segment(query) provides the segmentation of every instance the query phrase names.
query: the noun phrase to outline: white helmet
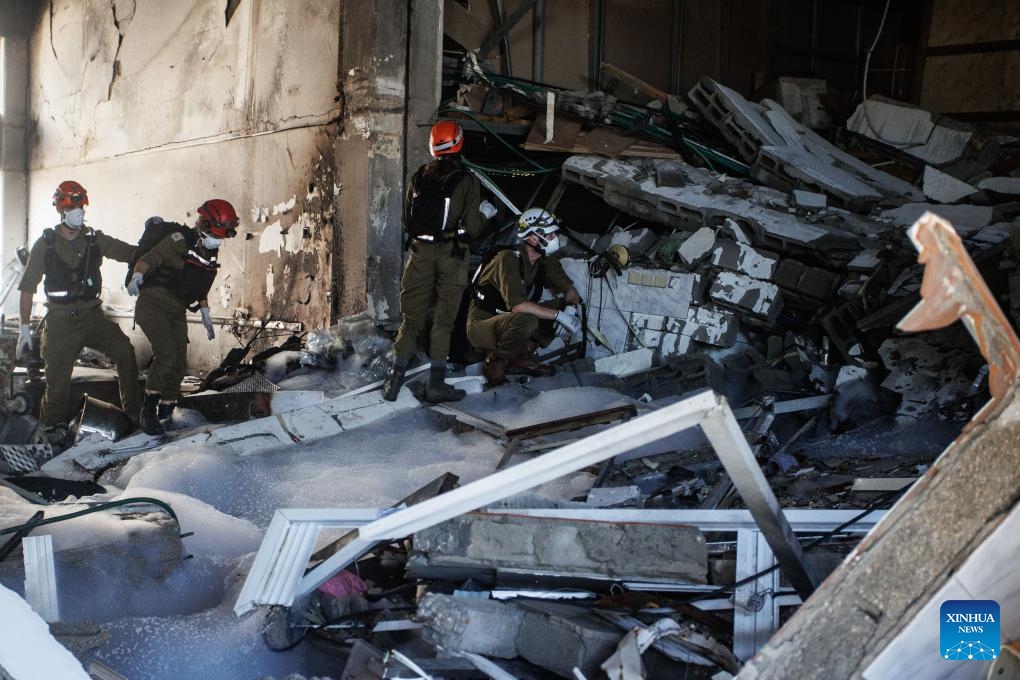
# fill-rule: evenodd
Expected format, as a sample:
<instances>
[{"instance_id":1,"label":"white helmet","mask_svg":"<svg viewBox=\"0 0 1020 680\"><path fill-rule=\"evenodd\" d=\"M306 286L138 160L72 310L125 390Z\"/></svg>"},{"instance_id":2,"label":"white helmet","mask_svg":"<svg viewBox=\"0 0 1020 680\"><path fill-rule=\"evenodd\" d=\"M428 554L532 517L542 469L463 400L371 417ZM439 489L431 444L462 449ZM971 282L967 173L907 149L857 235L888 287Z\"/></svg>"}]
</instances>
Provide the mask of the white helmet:
<instances>
[{"instance_id":1,"label":"white helmet","mask_svg":"<svg viewBox=\"0 0 1020 680\"><path fill-rule=\"evenodd\" d=\"M531 235L538 236L539 248L544 254L548 255L557 250L559 245L556 233L559 229L559 220L552 213L540 208L530 208L521 214L518 223L518 240L523 241Z\"/></svg>"}]
</instances>

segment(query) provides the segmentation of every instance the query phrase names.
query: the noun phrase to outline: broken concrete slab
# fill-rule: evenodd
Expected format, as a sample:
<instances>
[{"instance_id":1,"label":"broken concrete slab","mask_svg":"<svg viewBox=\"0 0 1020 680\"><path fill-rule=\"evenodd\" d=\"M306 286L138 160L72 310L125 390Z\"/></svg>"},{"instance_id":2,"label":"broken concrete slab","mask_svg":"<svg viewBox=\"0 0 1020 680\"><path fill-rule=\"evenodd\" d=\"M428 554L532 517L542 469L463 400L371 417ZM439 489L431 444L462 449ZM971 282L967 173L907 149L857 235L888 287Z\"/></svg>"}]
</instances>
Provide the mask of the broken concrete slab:
<instances>
[{"instance_id":1,"label":"broken concrete slab","mask_svg":"<svg viewBox=\"0 0 1020 680\"><path fill-rule=\"evenodd\" d=\"M695 266L702 260L709 255L716 243L716 234L714 229L707 227L702 227L688 236L682 243L677 251L677 254L682 263L689 267Z\"/></svg>"},{"instance_id":2,"label":"broken concrete slab","mask_svg":"<svg viewBox=\"0 0 1020 680\"><path fill-rule=\"evenodd\" d=\"M825 208L827 204L827 200L825 194L796 189L793 193L795 204L799 207L815 210Z\"/></svg>"},{"instance_id":3,"label":"broken concrete slab","mask_svg":"<svg viewBox=\"0 0 1020 680\"><path fill-rule=\"evenodd\" d=\"M587 522L473 513L458 517L414 534L414 551L408 562L408 572L417 575L427 574L432 569L447 569L454 567L503 571L552 573L589 578L624 578L662 582L682 581L704 583L707 577L707 550L703 534L695 527L688 527L610 522ZM640 553L642 560L633 559Z\"/></svg>"},{"instance_id":4,"label":"broken concrete slab","mask_svg":"<svg viewBox=\"0 0 1020 680\"><path fill-rule=\"evenodd\" d=\"M774 274L779 262L779 256L746 245L723 239L712 252L711 263L715 266L744 274L756 279L769 280Z\"/></svg>"},{"instance_id":5,"label":"broken concrete slab","mask_svg":"<svg viewBox=\"0 0 1020 680\"><path fill-rule=\"evenodd\" d=\"M513 658L519 655L516 642L524 620L525 612L514 605L488 599L456 597L435 593L427 593L418 606L417 615L425 623L424 634L426 640L447 649L475 653L502 658Z\"/></svg>"},{"instance_id":6,"label":"broken concrete slab","mask_svg":"<svg viewBox=\"0 0 1020 680\"><path fill-rule=\"evenodd\" d=\"M878 202L882 194L854 174L830 164L804 150L788 146L762 146L759 152L759 157L751 169L751 175L762 182L780 189L789 189L800 187L823 192L839 199L841 204L852 210L862 210Z\"/></svg>"},{"instance_id":7,"label":"broken concrete slab","mask_svg":"<svg viewBox=\"0 0 1020 680\"><path fill-rule=\"evenodd\" d=\"M619 377L625 377L646 371L652 367L654 356L653 350L649 348L640 348L638 349L601 358L594 360L595 372L613 375Z\"/></svg>"},{"instance_id":8,"label":"broken concrete slab","mask_svg":"<svg viewBox=\"0 0 1020 680\"><path fill-rule=\"evenodd\" d=\"M977 187L982 190L1003 194L1020 195L1020 177L989 177L978 182Z\"/></svg>"},{"instance_id":9,"label":"broken concrete slab","mask_svg":"<svg viewBox=\"0 0 1020 680\"><path fill-rule=\"evenodd\" d=\"M587 678L599 677L601 663L612 655L622 636L618 629L583 607L555 602L526 601L519 604L525 613L523 624L517 638L517 646L521 657L538 666L566 678L575 678L573 671L576 666Z\"/></svg>"},{"instance_id":10,"label":"broken concrete slab","mask_svg":"<svg viewBox=\"0 0 1020 680\"><path fill-rule=\"evenodd\" d=\"M664 344L670 334L686 337L692 340L718 347L731 347L736 341L739 330L739 321L734 313L709 305L702 305L697 307L691 306L687 319L668 319Z\"/></svg>"},{"instance_id":11,"label":"broken concrete slab","mask_svg":"<svg viewBox=\"0 0 1020 680\"><path fill-rule=\"evenodd\" d=\"M753 162L757 157L759 148L764 145L783 145L784 141L764 116L765 109L759 105L748 101L738 93L707 77L703 77L687 94L701 113L716 126L726 139L737 148L741 156L748 162Z\"/></svg>"},{"instance_id":12,"label":"broken concrete slab","mask_svg":"<svg viewBox=\"0 0 1020 680\"><path fill-rule=\"evenodd\" d=\"M975 187L929 165L925 167L923 178L923 189L925 196L940 203L954 203L966 197L971 195L977 191Z\"/></svg>"},{"instance_id":13,"label":"broken concrete slab","mask_svg":"<svg viewBox=\"0 0 1020 680\"><path fill-rule=\"evenodd\" d=\"M882 212L880 216L898 225L909 226L913 224L926 212L931 212L959 227L983 227L988 225L993 221L994 209L989 206L965 205L942 205L926 203L908 203L896 208Z\"/></svg>"},{"instance_id":14,"label":"broken concrete slab","mask_svg":"<svg viewBox=\"0 0 1020 680\"><path fill-rule=\"evenodd\" d=\"M848 130L893 147L933 165L940 166L952 163L963 157L974 134L973 127L901 102L873 95L860 104L846 124Z\"/></svg>"},{"instance_id":15,"label":"broken concrete slab","mask_svg":"<svg viewBox=\"0 0 1020 680\"><path fill-rule=\"evenodd\" d=\"M610 204L633 215L672 227L689 230L718 224L729 218L751 226L759 237L770 241L822 251L856 250L860 247L855 236L824 224L810 224L785 211L768 207L754 198L753 184L674 161L645 160L640 164L591 156L570 156L562 167L564 180L584 186ZM692 184L684 187L658 187L643 168L647 166L654 167L661 163L682 164L693 179ZM710 184L718 186L719 190L707 189ZM728 188L734 189L731 193L721 193Z\"/></svg>"},{"instance_id":16,"label":"broken concrete slab","mask_svg":"<svg viewBox=\"0 0 1020 680\"><path fill-rule=\"evenodd\" d=\"M783 301L779 287L774 284L733 272L723 271L716 276L709 291L709 297L720 305L748 313L768 324L774 323L782 309Z\"/></svg>"}]
</instances>

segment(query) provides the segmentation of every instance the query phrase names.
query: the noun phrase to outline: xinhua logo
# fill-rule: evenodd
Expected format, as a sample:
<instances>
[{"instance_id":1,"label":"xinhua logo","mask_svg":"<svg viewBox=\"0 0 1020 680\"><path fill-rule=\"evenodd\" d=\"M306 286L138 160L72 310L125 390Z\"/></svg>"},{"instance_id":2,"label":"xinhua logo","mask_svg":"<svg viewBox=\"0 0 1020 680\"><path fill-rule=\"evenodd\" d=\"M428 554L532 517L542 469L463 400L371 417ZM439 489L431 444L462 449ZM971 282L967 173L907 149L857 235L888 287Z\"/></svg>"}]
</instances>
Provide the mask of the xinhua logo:
<instances>
[{"instance_id":1,"label":"xinhua logo","mask_svg":"<svg viewBox=\"0 0 1020 680\"><path fill-rule=\"evenodd\" d=\"M948 660L992 660L997 658L1000 646L999 605L995 600L947 600L940 607L940 634L941 656Z\"/></svg>"}]
</instances>

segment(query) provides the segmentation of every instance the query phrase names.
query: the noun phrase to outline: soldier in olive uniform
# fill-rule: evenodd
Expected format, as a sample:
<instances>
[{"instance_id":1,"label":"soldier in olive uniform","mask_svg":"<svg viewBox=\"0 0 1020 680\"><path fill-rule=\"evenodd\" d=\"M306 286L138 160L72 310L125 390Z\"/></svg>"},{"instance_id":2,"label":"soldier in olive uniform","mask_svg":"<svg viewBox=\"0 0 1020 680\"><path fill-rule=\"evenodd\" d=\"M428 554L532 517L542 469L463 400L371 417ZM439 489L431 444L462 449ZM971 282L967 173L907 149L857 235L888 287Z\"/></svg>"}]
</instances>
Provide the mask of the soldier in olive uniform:
<instances>
[{"instance_id":1,"label":"soldier in olive uniform","mask_svg":"<svg viewBox=\"0 0 1020 680\"><path fill-rule=\"evenodd\" d=\"M552 375L554 367L539 362L533 354L537 346L547 346L555 336L554 325L560 325L570 336L580 331L580 319L572 312L581 299L571 280L564 271L558 259L547 257L559 249L558 223L554 215L538 207L523 212L518 223L519 246L498 251L487 263L483 264L474 282L473 297L468 311L467 336L472 346L488 352L482 371L489 385L494 386L505 382L507 373L521 373L535 376ZM538 303L545 287L564 297Z\"/></svg>"},{"instance_id":2,"label":"soldier in olive uniform","mask_svg":"<svg viewBox=\"0 0 1020 680\"><path fill-rule=\"evenodd\" d=\"M420 168L411 180L404 206L403 223L411 244L411 252L402 275L400 301L402 321L394 346L395 361L383 386L383 397L391 401L396 399L421 332L431 311L432 322L429 340L430 373L424 397L431 403L463 399L464 391L447 384L445 380L452 331L469 276L468 242L477 237L481 231L480 190L477 178L461 169L458 158L463 142L463 130L454 121L440 121L433 126L430 135L430 150L434 159Z\"/></svg>"},{"instance_id":3,"label":"soldier in olive uniform","mask_svg":"<svg viewBox=\"0 0 1020 680\"><path fill-rule=\"evenodd\" d=\"M146 379L146 395L142 405L140 424L145 432L152 435L164 434L163 421L169 419L180 394L180 385L187 368L188 331L186 313L190 305L196 302L209 340L214 339L215 333L207 298L219 266L217 258L222 240L236 235L238 217L232 205L223 199L209 199L197 209L198 217L194 228L166 222L157 217L150 218L145 229L160 229L165 235L135 261L127 287L129 294L138 296L134 318L149 340L154 356Z\"/></svg>"},{"instance_id":4,"label":"soldier in olive uniform","mask_svg":"<svg viewBox=\"0 0 1020 680\"><path fill-rule=\"evenodd\" d=\"M40 422L45 428L67 423L70 394L70 382L74 364L83 347L88 346L105 354L117 367L122 408L136 424L140 406L140 392L135 352L128 338L118 326L103 314L99 297L102 287L100 268L104 257L128 263L136 247L84 225L84 207L89 204L86 190L76 181L60 182L53 196L53 204L61 217L60 224L51 229L46 229L32 247L24 274L19 285L21 326L17 352L19 357L33 346L29 324L33 297L39 283L43 282L48 308L41 340L41 356L44 361L46 386L40 410Z\"/></svg>"}]
</instances>

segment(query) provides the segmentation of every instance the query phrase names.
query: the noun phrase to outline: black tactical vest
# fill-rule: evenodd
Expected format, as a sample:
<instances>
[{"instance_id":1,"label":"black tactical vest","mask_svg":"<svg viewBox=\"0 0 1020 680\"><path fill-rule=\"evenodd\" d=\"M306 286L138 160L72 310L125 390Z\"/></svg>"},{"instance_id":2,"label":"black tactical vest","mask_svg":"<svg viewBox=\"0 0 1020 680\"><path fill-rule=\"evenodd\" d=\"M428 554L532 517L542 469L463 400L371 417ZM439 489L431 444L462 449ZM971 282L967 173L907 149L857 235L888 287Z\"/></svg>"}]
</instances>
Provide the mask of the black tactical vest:
<instances>
[{"instance_id":1,"label":"black tactical vest","mask_svg":"<svg viewBox=\"0 0 1020 680\"><path fill-rule=\"evenodd\" d=\"M44 229L43 236L46 247L44 262L45 274L43 286L49 303L58 304L68 304L74 302L98 299L102 286L100 268L102 257L96 244L96 232L90 228L83 228L83 232L78 238L86 239L85 253L74 268L55 252L55 242L57 235L53 228Z\"/></svg>"}]
</instances>

